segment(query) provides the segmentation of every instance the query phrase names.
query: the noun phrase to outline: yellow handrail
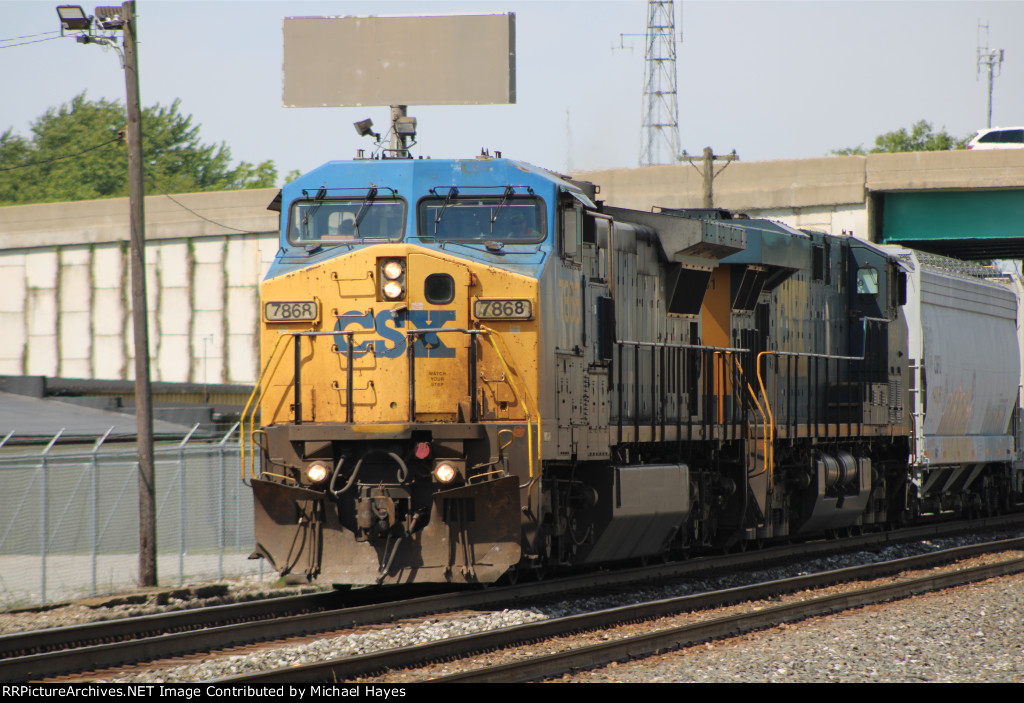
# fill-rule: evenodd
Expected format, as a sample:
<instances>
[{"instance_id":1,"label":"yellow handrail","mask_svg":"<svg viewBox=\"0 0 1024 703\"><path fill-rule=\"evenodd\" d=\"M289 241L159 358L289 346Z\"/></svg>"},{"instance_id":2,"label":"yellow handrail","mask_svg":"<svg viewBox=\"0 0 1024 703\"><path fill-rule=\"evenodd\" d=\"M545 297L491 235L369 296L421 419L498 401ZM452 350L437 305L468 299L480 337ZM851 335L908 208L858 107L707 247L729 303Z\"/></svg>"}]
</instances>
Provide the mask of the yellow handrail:
<instances>
[{"instance_id":1,"label":"yellow handrail","mask_svg":"<svg viewBox=\"0 0 1024 703\"><path fill-rule=\"evenodd\" d=\"M747 389L767 428L768 425L768 419L764 410L755 393L750 383L746 383ZM766 463L765 470L769 470L768 463L769 454L768 451L768 439L766 434L763 438L763 451ZM744 372L738 359L733 359L740 373L743 377ZM751 478L761 474L747 474Z\"/></svg>"},{"instance_id":2,"label":"yellow handrail","mask_svg":"<svg viewBox=\"0 0 1024 703\"><path fill-rule=\"evenodd\" d=\"M776 355L775 351L762 351L757 355L756 365L757 376L761 393L764 400L769 422L769 438L771 442L770 448L771 452L767 467L769 472L769 480L773 480L774 466L774 434L775 430L774 423L774 419L765 387L761 371L761 360L764 355Z\"/></svg>"},{"instance_id":3,"label":"yellow handrail","mask_svg":"<svg viewBox=\"0 0 1024 703\"><path fill-rule=\"evenodd\" d=\"M539 409L521 375L510 360L511 355L500 334L495 330L482 326L482 330L495 351L509 381L509 385L517 400L526 411L527 419L528 462L529 476L534 478L534 463L541 464L540 438L541 420ZM241 417L241 431L240 442L242 479L246 479L246 420L249 419L248 438L250 445L255 432L255 419L256 411L265 394L264 381L269 373L273 375L285 355L278 353L287 337L297 337L291 333L282 333L274 346L246 404ZM255 479L255 448L251 450L248 463L249 474ZM522 389L511 379L519 379Z\"/></svg>"},{"instance_id":4,"label":"yellow handrail","mask_svg":"<svg viewBox=\"0 0 1024 703\"><path fill-rule=\"evenodd\" d=\"M532 418L536 416L536 454L538 466L541 461L540 441L541 421L540 412L518 370L506 360L505 355L511 356L503 340L497 331L482 325L481 330L487 333L486 337L494 349L510 383L510 387L519 402L526 411L527 419L528 461L529 477L534 478L534 443L531 427ZM516 384L511 382L514 376L524 383L522 390L528 403L524 401ZM495 340L504 348L504 355Z\"/></svg>"},{"instance_id":5,"label":"yellow handrail","mask_svg":"<svg viewBox=\"0 0 1024 703\"><path fill-rule=\"evenodd\" d=\"M711 373L711 378L715 393L716 404L714 421L720 425L724 425L724 410L723 397L726 372L723 368L720 380L718 373L718 359L720 354L724 356L728 353L717 350L712 352Z\"/></svg>"},{"instance_id":6,"label":"yellow handrail","mask_svg":"<svg viewBox=\"0 0 1024 703\"><path fill-rule=\"evenodd\" d=\"M244 481L246 477L246 435L245 426L246 416L252 406L252 414L249 418L250 422L248 435L251 444L254 431L256 410L263 398L262 384L278 351L282 342L292 335L287 333L282 333L278 339L261 373L247 402L240 419L240 426L241 476ZM254 464L255 448L250 454L250 475L255 478L255 468ZM283 356L283 353L274 366L275 372ZM253 399L257 399L254 407Z\"/></svg>"}]
</instances>

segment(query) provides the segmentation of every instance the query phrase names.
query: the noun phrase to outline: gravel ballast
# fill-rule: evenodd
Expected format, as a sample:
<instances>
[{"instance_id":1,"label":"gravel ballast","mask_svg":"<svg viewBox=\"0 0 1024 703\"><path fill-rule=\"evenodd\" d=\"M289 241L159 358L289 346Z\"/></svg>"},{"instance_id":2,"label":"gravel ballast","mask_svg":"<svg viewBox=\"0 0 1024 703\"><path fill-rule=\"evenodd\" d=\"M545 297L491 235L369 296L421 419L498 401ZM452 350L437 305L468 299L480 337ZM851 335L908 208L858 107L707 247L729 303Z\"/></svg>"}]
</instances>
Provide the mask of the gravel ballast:
<instances>
[{"instance_id":1,"label":"gravel ballast","mask_svg":"<svg viewBox=\"0 0 1024 703\"><path fill-rule=\"evenodd\" d=\"M560 679L598 682L691 681L1024 681L1024 577L1014 576L889 604L811 620L630 663L609 666ZM625 594L582 597L497 612L454 614L316 638L299 643L207 658L166 668L146 668L101 676L106 681L142 682L201 681L257 670L351 655L436 640L483 629L506 626L598 608L791 576L803 571L827 569L947 548L981 540L976 537L937 540L813 560L805 564L709 578L691 579L660 587L640 588ZM31 619L50 626L97 618L95 610L78 606L37 613L0 615L0 630L23 629ZM267 590L264 584L235 585L231 589L234 597L252 597ZM136 605L130 608L135 614L150 607ZM969 589L979 589L973 597L960 595Z\"/></svg>"},{"instance_id":2,"label":"gravel ballast","mask_svg":"<svg viewBox=\"0 0 1024 703\"><path fill-rule=\"evenodd\" d=\"M919 596L911 599L834 614L627 663L619 663L563 677L562 681L595 683L618 682L1024 682L1024 575L1018 574Z\"/></svg>"}]
</instances>

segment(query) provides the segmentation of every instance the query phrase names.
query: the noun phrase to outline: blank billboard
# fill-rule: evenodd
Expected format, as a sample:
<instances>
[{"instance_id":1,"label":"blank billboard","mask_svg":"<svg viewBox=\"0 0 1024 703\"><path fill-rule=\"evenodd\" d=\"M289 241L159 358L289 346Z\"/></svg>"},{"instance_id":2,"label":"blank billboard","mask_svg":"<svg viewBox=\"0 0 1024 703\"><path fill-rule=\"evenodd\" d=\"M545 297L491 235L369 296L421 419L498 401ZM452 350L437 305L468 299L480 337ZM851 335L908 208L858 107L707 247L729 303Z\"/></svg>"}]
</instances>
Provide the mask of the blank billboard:
<instances>
[{"instance_id":1,"label":"blank billboard","mask_svg":"<svg viewBox=\"0 0 1024 703\"><path fill-rule=\"evenodd\" d=\"M414 105L506 104L515 102L515 14L393 17L293 17L284 19L283 105L287 107L325 107Z\"/></svg>"}]
</instances>

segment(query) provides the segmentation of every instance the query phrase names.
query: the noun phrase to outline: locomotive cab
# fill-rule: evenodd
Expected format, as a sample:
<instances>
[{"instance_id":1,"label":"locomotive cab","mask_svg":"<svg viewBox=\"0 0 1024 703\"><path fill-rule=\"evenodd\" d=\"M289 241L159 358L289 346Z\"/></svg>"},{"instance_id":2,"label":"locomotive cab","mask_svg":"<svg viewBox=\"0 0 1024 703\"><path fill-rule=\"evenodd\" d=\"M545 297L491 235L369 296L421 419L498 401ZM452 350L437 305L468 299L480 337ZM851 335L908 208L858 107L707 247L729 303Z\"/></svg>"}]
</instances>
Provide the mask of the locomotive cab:
<instances>
[{"instance_id":1,"label":"locomotive cab","mask_svg":"<svg viewBox=\"0 0 1024 703\"><path fill-rule=\"evenodd\" d=\"M257 552L280 570L343 583L390 583L411 581L492 582L522 560L523 512L539 492L541 414L537 405L539 369L535 363L543 318L538 292L543 267L558 247L556 219L565 185L545 172L511 162L489 159L461 162L396 160L329 164L284 187L281 200L281 248L261 289L264 375L259 403L262 426L249 462L253 474L258 453L262 469L253 479L257 516Z\"/></svg>"}]
</instances>

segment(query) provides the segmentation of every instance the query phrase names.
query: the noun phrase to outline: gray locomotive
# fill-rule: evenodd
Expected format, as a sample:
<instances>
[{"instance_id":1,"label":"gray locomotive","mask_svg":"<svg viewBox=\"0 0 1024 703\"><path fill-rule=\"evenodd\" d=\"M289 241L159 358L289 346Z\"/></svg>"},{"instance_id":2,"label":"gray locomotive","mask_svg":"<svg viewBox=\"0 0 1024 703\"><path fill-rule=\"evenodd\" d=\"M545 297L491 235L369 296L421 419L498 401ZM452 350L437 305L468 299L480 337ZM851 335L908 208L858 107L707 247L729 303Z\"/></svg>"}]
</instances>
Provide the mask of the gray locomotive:
<instances>
[{"instance_id":1,"label":"gray locomotive","mask_svg":"<svg viewBox=\"0 0 1024 703\"><path fill-rule=\"evenodd\" d=\"M858 531L868 525L909 523L926 514L988 515L1020 506L1024 496L1019 409L1021 368L1021 278L986 267L900 248L794 229L772 221L745 219L720 210L664 210L651 214L604 207L616 222L631 223L637 241L624 231L616 234L613 258L635 257L637 269L615 279L625 293L616 302L616 341L607 361L611 367L610 458L602 501L591 496L588 510L573 510L569 524L586 524L595 546L571 543L591 561L648 555L667 545L727 545L786 536ZM601 453L602 434L586 451Z\"/></svg>"}]
</instances>

